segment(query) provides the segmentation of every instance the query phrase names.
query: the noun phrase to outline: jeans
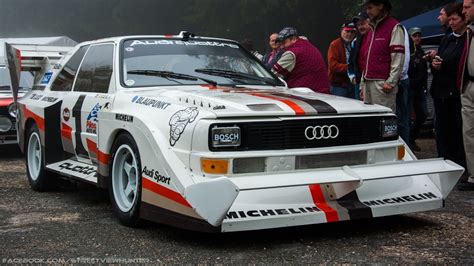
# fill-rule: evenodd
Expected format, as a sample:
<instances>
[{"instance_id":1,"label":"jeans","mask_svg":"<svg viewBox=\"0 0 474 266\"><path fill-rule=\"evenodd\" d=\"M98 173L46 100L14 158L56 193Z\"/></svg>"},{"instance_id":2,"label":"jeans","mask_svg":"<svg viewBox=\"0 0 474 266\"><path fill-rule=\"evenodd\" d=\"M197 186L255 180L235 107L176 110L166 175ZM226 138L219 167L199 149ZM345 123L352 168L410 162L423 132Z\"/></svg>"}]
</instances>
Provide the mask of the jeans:
<instances>
[{"instance_id":1,"label":"jeans","mask_svg":"<svg viewBox=\"0 0 474 266\"><path fill-rule=\"evenodd\" d=\"M334 95L349 98L353 98L353 87L345 87L331 86L331 94Z\"/></svg>"},{"instance_id":2,"label":"jeans","mask_svg":"<svg viewBox=\"0 0 474 266\"><path fill-rule=\"evenodd\" d=\"M409 89L410 85L409 80L410 79L400 80L396 100L396 113L398 117L399 121L399 129L400 135L404 141L408 144L410 143L410 122L411 110L410 106L411 106L409 94Z\"/></svg>"},{"instance_id":3,"label":"jeans","mask_svg":"<svg viewBox=\"0 0 474 266\"><path fill-rule=\"evenodd\" d=\"M359 100L360 100L360 83L358 83L354 85L354 99Z\"/></svg>"}]
</instances>

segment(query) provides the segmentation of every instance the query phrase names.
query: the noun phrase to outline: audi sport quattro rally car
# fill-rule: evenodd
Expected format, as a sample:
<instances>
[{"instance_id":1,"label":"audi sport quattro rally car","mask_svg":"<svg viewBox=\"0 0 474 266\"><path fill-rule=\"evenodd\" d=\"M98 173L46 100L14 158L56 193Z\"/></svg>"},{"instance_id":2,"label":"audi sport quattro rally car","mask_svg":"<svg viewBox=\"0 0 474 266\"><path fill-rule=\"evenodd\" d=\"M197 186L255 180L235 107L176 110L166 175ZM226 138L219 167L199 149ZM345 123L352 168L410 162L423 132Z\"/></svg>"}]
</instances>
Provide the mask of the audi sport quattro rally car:
<instances>
[{"instance_id":1,"label":"audi sport quattro rally car","mask_svg":"<svg viewBox=\"0 0 474 266\"><path fill-rule=\"evenodd\" d=\"M243 231L333 222L353 219L377 217L437 209L443 206L444 201L465 169L453 163L441 159L418 161L399 137L396 118L387 108L329 95L318 94L303 88L289 90L284 83L271 73L247 51L234 41L200 37L184 32L174 36L137 36L110 38L79 44L52 73L50 81L37 87L19 101L19 141L26 155L28 181L34 190L43 191L53 175L57 174L108 188L115 213L122 224L134 226L141 218L193 230L216 232Z\"/></svg>"}]
</instances>

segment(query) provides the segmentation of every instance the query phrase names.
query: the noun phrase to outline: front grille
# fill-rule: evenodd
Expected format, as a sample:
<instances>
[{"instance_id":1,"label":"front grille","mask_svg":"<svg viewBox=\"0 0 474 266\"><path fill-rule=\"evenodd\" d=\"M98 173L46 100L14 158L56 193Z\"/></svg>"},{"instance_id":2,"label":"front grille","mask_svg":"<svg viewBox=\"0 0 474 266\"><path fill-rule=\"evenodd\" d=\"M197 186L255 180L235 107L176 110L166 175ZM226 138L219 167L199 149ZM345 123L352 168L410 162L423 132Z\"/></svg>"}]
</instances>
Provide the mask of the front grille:
<instances>
[{"instance_id":1,"label":"front grille","mask_svg":"<svg viewBox=\"0 0 474 266\"><path fill-rule=\"evenodd\" d=\"M383 138L381 132L381 120L386 119L396 118L384 116L385 117L353 117L294 120L271 122L252 122L221 124L212 124L210 128L217 126L222 127L226 127L237 126L241 128L241 147L226 147L214 148L209 141L209 149L212 151L246 151L269 150L300 149L329 147L350 145L354 145L396 140L398 136ZM339 130L339 137L332 139L308 140L305 135L305 131L308 127L323 126L330 126L333 125L337 126ZM209 140L212 138L209 132Z\"/></svg>"}]
</instances>

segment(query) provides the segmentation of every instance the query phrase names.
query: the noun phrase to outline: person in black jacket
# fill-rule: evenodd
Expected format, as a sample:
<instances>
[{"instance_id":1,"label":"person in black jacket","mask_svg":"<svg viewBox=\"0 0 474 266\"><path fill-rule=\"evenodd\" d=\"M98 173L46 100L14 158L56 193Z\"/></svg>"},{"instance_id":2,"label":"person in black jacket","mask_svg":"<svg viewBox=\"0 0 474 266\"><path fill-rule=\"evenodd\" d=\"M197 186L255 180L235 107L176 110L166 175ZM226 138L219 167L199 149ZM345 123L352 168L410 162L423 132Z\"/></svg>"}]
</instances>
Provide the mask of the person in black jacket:
<instances>
[{"instance_id":1,"label":"person in black jacket","mask_svg":"<svg viewBox=\"0 0 474 266\"><path fill-rule=\"evenodd\" d=\"M371 30L369 23L369 18L367 12L361 12L353 18L353 22L356 27L357 31L357 35L352 44L352 48L350 54L348 69L348 74L351 81L355 86L354 99L360 99L360 85L362 74L359 65L359 54L362 43L367 32Z\"/></svg>"},{"instance_id":2,"label":"person in black jacket","mask_svg":"<svg viewBox=\"0 0 474 266\"><path fill-rule=\"evenodd\" d=\"M410 62L408 75L410 80L410 88L409 92L410 102L413 103L413 110L415 115L415 119L411 124L410 141L409 145L413 151L422 151L417 145L415 140L418 138L421 127L425 122L427 117L427 106L426 93L427 91L428 67L426 60L424 59L425 53L421 46L422 33L420 28L416 27L409 30L409 34L411 38L410 45Z\"/></svg>"},{"instance_id":3,"label":"person in black jacket","mask_svg":"<svg viewBox=\"0 0 474 266\"><path fill-rule=\"evenodd\" d=\"M453 161L465 167L466 163L464 151L462 128L461 105L460 92L456 84L458 74L459 64L466 39L466 33L467 27L465 17L462 11L462 3L455 3L451 9L447 9L446 12L449 18L449 25L453 31L442 39L437 55L432 58L432 64L433 82L431 88L431 94L434 100L435 112L435 127L438 152L439 157L443 157Z\"/></svg>"}]
</instances>

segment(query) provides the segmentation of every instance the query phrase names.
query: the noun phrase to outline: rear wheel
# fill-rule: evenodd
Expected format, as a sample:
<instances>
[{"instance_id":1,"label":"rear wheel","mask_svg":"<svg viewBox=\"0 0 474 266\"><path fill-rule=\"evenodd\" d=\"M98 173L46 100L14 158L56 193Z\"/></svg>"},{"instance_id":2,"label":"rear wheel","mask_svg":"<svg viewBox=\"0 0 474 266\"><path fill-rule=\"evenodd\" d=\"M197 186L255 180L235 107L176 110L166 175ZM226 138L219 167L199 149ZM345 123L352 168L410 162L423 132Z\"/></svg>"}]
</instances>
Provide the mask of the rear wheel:
<instances>
[{"instance_id":1,"label":"rear wheel","mask_svg":"<svg viewBox=\"0 0 474 266\"><path fill-rule=\"evenodd\" d=\"M112 149L113 153L112 155L111 174L109 186L109 193L115 212L121 223L127 226L134 227L139 226L139 212L141 197L141 165L140 158L137 146L132 137L128 133L123 133L117 137Z\"/></svg>"},{"instance_id":2,"label":"rear wheel","mask_svg":"<svg viewBox=\"0 0 474 266\"><path fill-rule=\"evenodd\" d=\"M39 131L36 125L32 125L28 131L26 147L26 151L25 155L26 159L27 174L28 180L32 189L36 191L44 191L47 189L48 181L47 172L44 167L44 159L40 136Z\"/></svg>"}]
</instances>

